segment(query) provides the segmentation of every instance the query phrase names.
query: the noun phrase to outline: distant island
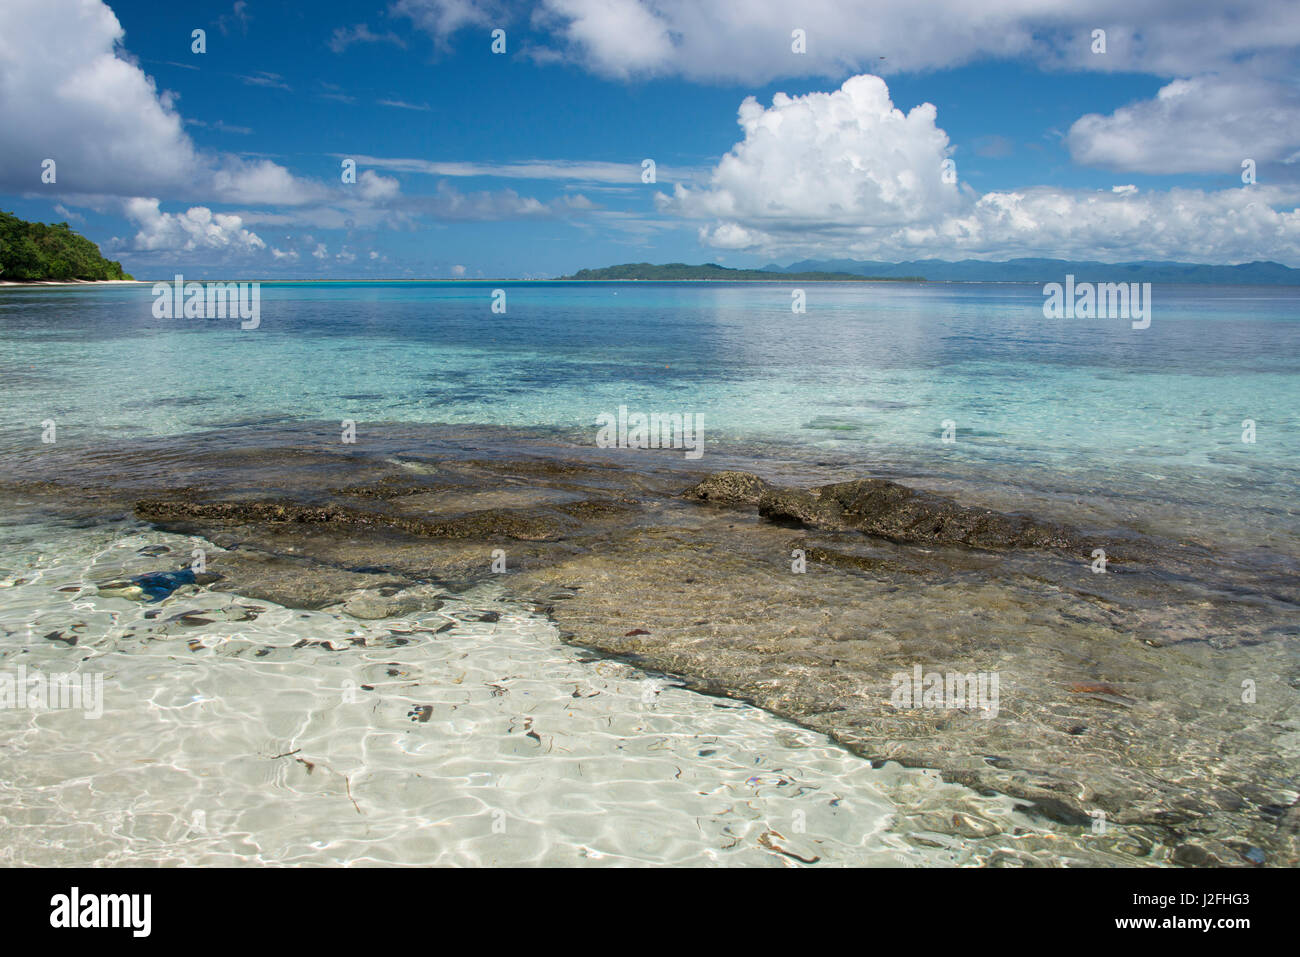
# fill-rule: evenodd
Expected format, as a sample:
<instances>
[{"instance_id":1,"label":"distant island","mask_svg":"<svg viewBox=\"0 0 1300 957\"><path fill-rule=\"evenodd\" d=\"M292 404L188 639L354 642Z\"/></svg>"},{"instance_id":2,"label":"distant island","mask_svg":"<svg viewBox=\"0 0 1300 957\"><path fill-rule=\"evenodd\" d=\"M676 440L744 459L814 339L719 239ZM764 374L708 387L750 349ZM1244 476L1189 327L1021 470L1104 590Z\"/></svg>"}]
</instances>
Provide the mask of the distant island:
<instances>
[{"instance_id":1,"label":"distant island","mask_svg":"<svg viewBox=\"0 0 1300 957\"><path fill-rule=\"evenodd\" d=\"M630 263L594 269L583 269L570 276L563 276L560 280L585 281L611 281L634 280L665 281L701 280L724 281L834 281L838 282L891 281L925 281L917 276L872 276L856 273L814 270L795 272L777 272L755 269L734 269L711 263L696 265L677 263L658 265L647 263Z\"/></svg>"},{"instance_id":2,"label":"distant island","mask_svg":"<svg viewBox=\"0 0 1300 957\"><path fill-rule=\"evenodd\" d=\"M96 244L70 229L66 222L52 225L25 221L5 211L0 211L0 280L17 282L132 280L131 276L124 272L119 262L105 259Z\"/></svg>"},{"instance_id":3,"label":"distant island","mask_svg":"<svg viewBox=\"0 0 1300 957\"><path fill-rule=\"evenodd\" d=\"M780 276L801 275L813 270L886 278L921 276L930 281L963 282L1058 282L1069 273L1081 281L1112 282L1147 281L1157 283L1223 284L1228 285L1300 285L1300 270L1270 261L1259 261L1235 265L1218 265L1160 261L1135 261L1116 263L1038 258L1021 258L1005 261L968 260L952 261L932 259L896 263L845 259L799 261L788 266L768 265L758 271Z\"/></svg>"}]
</instances>

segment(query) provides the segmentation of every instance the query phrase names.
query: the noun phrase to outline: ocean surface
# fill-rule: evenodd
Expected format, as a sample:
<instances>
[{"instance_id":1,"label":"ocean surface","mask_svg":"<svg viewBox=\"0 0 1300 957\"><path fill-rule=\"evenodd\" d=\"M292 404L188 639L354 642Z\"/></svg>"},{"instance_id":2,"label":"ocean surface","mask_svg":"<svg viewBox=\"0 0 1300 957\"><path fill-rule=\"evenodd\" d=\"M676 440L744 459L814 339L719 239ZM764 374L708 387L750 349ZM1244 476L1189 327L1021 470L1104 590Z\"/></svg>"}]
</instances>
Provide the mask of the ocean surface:
<instances>
[{"instance_id":1,"label":"ocean surface","mask_svg":"<svg viewBox=\"0 0 1300 957\"><path fill-rule=\"evenodd\" d=\"M745 455L791 473L877 475L1096 528L1115 527L1209 543L1242 568L1294 569L1300 559L1300 288L1156 285L1149 329L1123 319L1045 319L1038 284L806 284L806 312L791 312L793 283L448 283L262 283L259 328L242 330L237 319L155 319L150 286L0 288L0 478L17 483L57 456L66 475L80 451L217 434L252 447L292 426L356 427L358 442L394 423L500 426L556 444L595 444L598 416L619 411L690 414L703 423L703 459ZM250 658L247 649L427 628L433 620L359 623L334 614L261 606L257 619L186 634L199 650L151 639L145 605L93 595L93 584L134 571L139 549L162 543L185 553L196 544L128 520L81 527L23 508L15 498L0 525L0 664L107 670L121 690L98 721L70 712L0 711L0 845L12 863L808 863L946 864L1070 860L1045 823L1023 817L1010 799L980 795L919 769L876 768L820 736L741 703L705 697L652 677L561 643L554 627L497 592L469 593L436 616L454 627L437 642L409 641L357 664L359 678L402 685L382 706L337 703L343 665L330 652ZM957 815L1004 822L983 842L922 824ZM406 706L433 696L458 704L457 718L413 723ZM801 839L808 816L821 816L818 842ZM76 625L80 643L43 640ZM493 312L495 289L505 290L505 313ZM491 626L478 621L485 607L501 613Z\"/></svg>"},{"instance_id":2,"label":"ocean surface","mask_svg":"<svg viewBox=\"0 0 1300 957\"><path fill-rule=\"evenodd\" d=\"M261 285L261 325L246 332L236 320L155 319L150 287L0 289L5 394L0 453L35 453L43 420L56 420L60 443L87 443L309 421L492 424L553 430L577 442L595 442L597 415L619 410L697 414L711 446L762 445L800 459L831 450L880 472L1045 476L1047 485L1089 487L1259 509L1286 509L1300 471L1300 291L1293 287L1156 286L1151 327L1139 331L1122 319L1044 319L1039 285L856 283L808 285L806 313L792 313L790 284L648 283L456 283L270 283ZM505 314L491 311L496 288L506 291ZM1244 421L1254 422L1254 442L1243 442ZM944 422L953 422L953 443L943 443Z\"/></svg>"}]
</instances>

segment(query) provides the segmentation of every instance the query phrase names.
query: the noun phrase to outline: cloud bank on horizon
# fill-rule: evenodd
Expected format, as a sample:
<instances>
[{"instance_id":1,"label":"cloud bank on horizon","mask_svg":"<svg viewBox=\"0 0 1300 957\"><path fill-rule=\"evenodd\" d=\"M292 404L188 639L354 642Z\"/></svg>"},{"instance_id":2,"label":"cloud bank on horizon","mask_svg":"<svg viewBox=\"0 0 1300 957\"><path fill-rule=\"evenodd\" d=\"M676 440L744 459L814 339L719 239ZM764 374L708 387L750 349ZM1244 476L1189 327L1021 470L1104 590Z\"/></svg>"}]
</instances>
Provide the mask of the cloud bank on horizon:
<instances>
[{"instance_id":1,"label":"cloud bank on horizon","mask_svg":"<svg viewBox=\"0 0 1300 957\"><path fill-rule=\"evenodd\" d=\"M0 192L26 218L69 218L134 271L237 266L267 275L544 275L629 259L723 259L736 264L809 257L890 259L1051 257L1236 262L1270 259L1300 267L1300 10L1292 0L1124 0L934 0L751 1L547 0L534 6L485 0L398 0L369 8L323 3L306 26L268 5L224 0L162 17L126 0L7 0L0 13Z\"/></svg>"}]
</instances>

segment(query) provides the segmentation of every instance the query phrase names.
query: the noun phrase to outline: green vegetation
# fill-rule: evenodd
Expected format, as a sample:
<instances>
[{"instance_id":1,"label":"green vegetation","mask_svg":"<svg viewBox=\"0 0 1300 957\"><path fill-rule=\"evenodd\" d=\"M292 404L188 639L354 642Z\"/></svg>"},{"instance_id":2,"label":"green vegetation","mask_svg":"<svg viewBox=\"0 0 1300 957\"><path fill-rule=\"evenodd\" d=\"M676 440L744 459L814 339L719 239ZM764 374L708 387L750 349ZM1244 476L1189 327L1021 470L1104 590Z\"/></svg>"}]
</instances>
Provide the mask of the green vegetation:
<instances>
[{"instance_id":1,"label":"green vegetation","mask_svg":"<svg viewBox=\"0 0 1300 957\"><path fill-rule=\"evenodd\" d=\"M711 263L700 265L677 263L658 265L647 263L631 263L596 269L584 269L561 279L581 281L604 280L640 280L663 281L698 280L791 282L789 281L925 281L919 277L874 277L838 272L801 272L791 273L750 269L734 269Z\"/></svg>"},{"instance_id":2,"label":"green vegetation","mask_svg":"<svg viewBox=\"0 0 1300 957\"><path fill-rule=\"evenodd\" d=\"M71 230L66 222L53 225L25 221L0 210L0 280L23 281L54 280L95 280L132 279L122 269L120 263L103 259L96 244Z\"/></svg>"}]
</instances>

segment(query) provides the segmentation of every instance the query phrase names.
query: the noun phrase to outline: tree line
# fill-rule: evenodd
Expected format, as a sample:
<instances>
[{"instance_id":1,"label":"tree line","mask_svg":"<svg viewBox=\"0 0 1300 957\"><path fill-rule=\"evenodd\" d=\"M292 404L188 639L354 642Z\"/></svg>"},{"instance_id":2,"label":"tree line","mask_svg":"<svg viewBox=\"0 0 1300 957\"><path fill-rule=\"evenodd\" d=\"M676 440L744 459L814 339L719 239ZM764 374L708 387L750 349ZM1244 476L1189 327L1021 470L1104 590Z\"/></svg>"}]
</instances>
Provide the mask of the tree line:
<instances>
[{"instance_id":1,"label":"tree line","mask_svg":"<svg viewBox=\"0 0 1300 957\"><path fill-rule=\"evenodd\" d=\"M0 211L0 279L16 281L61 280L95 280L132 279L123 270L119 262L105 259L95 244L72 230L67 223L48 224L25 221L8 212Z\"/></svg>"}]
</instances>

